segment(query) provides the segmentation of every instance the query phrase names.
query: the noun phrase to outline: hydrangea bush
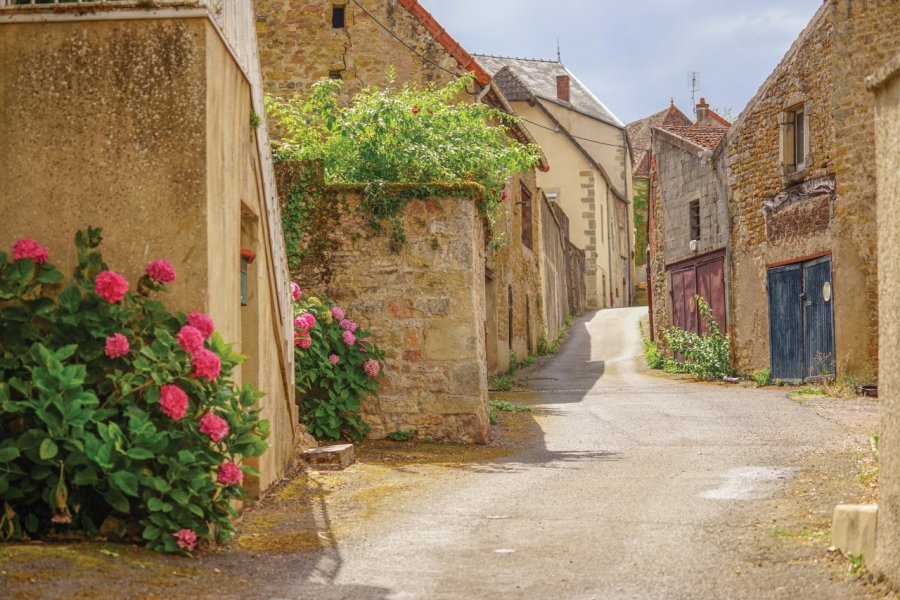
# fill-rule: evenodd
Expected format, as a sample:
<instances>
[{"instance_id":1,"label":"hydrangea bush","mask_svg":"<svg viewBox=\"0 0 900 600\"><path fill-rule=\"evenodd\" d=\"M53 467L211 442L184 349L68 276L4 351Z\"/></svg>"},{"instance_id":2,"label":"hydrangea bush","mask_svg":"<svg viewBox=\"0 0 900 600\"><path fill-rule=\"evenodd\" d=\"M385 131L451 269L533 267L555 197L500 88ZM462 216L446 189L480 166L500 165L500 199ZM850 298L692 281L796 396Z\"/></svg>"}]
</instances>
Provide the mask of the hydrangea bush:
<instances>
[{"instance_id":1,"label":"hydrangea bush","mask_svg":"<svg viewBox=\"0 0 900 600\"><path fill-rule=\"evenodd\" d=\"M201 539L225 539L232 533L233 501L243 497L242 481L245 474L259 475L240 460L264 453L268 427L254 407L261 394L248 385L239 388L227 378L242 359L219 335L211 318L201 313L174 314L151 296L176 279L175 268L165 260L153 260L134 287L104 262L98 248L102 237L98 228L76 234L78 261L73 282L63 287L63 275L50 264L47 250L34 240L19 240L10 256L0 253L0 539L28 538L73 529L92 535L101 531L142 537L150 548L168 552L191 552Z\"/></svg>"},{"instance_id":2,"label":"hydrangea bush","mask_svg":"<svg viewBox=\"0 0 900 600\"><path fill-rule=\"evenodd\" d=\"M295 312L296 385L302 416L312 435L319 439L339 439L343 437L356 441L365 437L371 429L360 416L361 402L365 397L377 397L380 382L378 378L384 354L378 347L369 341L370 334L348 318L340 307L327 296L302 298L301 291L297 283L292 283Z\"/></svg>"}]
</instances>

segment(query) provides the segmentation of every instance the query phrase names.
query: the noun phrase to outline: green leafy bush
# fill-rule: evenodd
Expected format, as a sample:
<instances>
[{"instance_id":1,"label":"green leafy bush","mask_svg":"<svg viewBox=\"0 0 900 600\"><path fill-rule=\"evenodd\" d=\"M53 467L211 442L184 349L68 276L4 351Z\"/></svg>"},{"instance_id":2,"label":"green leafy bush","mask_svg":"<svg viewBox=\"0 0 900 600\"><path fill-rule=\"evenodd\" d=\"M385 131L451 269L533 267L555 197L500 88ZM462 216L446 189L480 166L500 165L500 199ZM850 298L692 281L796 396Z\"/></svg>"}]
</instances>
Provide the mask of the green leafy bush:
<instances>
[{"instance_id":1,"label":"green leafy bush","mask_svg":"<svg viewBox=\"0 0 900 600\"><path fill-rule=\"evenodd\" d=\"M639 322L639 328L644 357L647 365L653 369L663 369L666 361L655 342L651 340L644 330L643 324Z\"/></svg>"},{"instance_id":2,"label":"green leafy bush","mask_svg":"<svg viewBox=\"0 0 900 600\"><path fill-rule=\"evenodd\" d=\"M361 402L365 397L377 397L380 382L378 378L384 354L377 346L369 341L370 333L358 328L357 324L347 319L342 309L326 296L301 298L299 287L294 283L296 384L302 416L312 435L319 439L339 439L343 437L359 442L371 429L360 416Z\"/></svg>"},{"instance_id":3,"label":"green leafy bush","mask_svg":"<svg viewBox=\"0 0 900 600\"><path fill-rule=\"evenodd\" d=\"M142 537L150 548L167 552L192 551L199 538L226 538L232 533L233 501L243 497L243 473L259 475L248 466L238 467L241 458L263 454L269 423L259 420L255 404L261 394L248 385L238 388L226 378L243 359L214 330L213 321L201 313L173 314L150 296L175 278L175 271L167 261L152 261L132 292L126 280L106 266L98 249L101 240L100 229L89 229L76 235L78 262L72 283L61 289L63 277L48 261L47 251L34 240L20 240L13 248L13 256L0 252L0 535L0 539L33 537L74 528L91 535L118 522L120 534Z\"/></svg>"},{"instance_id":4,"label":"green leafy bush","mask_svg":"<svg viewBox=\"0 0 900 600\"><path fill-rule=\"evenodd\" d=\"M689 373L698 378L707 379L721 378L732 373L730 365L730 340L727 335L723 335L708 303L700 296L696 295L697 306L708 333L701 335L674 327L662 333L667 345L675 353L681 355L683 359L675 362L679 363ZM664 366L669 371L669 366L667 362Z\"/></svg>"},{"instance_id":5,"label":"green leafy bush","mask_svg":"<svg viewBox=\"0 0 900 600\"><path fill-rule=\"evenodd\" d=\"M757 387L762 387L770 385L772 382L770 369L758 369L753 371L752 371L751 375Z\"/></svg>"},{"instance_id":6,"label":"green leafy bush","mask_svg":"<svg viewBox=\"0 0 900 600\"><path fill-rule=\"evenodd\" d=\"M429 86L424 88L408 85L396 90L393 73L389 71L385 88L369 88L355 95L349 106L342 106L337 97L343 84L341 80L324 79L314 84L310 96L285 99L269 96L266 101L268 112L279 124L285 136L274 143L276 159L321 159L324 164L326 181L337 183L366 183L365 206L376 229L384 218L392 223L392 235L399 244L404 236L395 217L409 199L409 195L386 193L382 183L451 183L474 182L482 185L486 193L482 207L492 225L497 207L505 198L504 186L511 174L526 171L538 163L540 154L536 146L522 144L508 136L507 127L520 119L482 103L476 103L464 98L475 79L471 72L441 87Z\"/></svg>"}]
</instances>

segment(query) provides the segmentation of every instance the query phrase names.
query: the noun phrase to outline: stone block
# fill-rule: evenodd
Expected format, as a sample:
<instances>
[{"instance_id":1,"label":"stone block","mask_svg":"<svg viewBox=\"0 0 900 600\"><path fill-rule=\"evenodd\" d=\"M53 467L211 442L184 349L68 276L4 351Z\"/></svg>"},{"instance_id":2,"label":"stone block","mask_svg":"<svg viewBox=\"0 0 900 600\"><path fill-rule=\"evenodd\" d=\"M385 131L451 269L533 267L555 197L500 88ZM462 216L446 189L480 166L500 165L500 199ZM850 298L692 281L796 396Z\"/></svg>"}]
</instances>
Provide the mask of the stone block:
<instances>
[{"instance_id":1,"label":"stone block","mask_svg":"<svg viewBox=\"0 0 900 600\"><path fill-rule=\"evenodd\" d=\"M429 360L464 360L475 355L476 343L471 322L446 319L431 319L426 322L424 338L424 356Z\"/></svg>"},{"instance_id":2,"label":"stone block","mask_svg":"<svg viewBox=\"0 0 900 600\"><path fill-rule=\"evenodd\" d=\"M434 394L422 400L422 410L424 414L429 415L475 414L481 406L478 396L466 395L442 394Z\"/></svg>"},{"instance_id":3,"label":"stone block","mask_svg":"<svg viewBox=\"0 0 900 600\"><path fill-rule=\"evenodd\" d=\"M877 504L857 504L855 505L837 505L834 510L831 532L831 545L837 547L846 555L861 555L870 564L875 554L875 542L877 514Z\"/></svg>"},{"instance_id":4,"label":"stone block","mask_svg":"<svg viewBox=\"0 0 900 600\"><path fill-rule=\"evenodd\" d=\"M329 446L314 448L304 451L303 455L304 459L310 467L319 470L341 470L353 464L354 460L354 446L351 444L339 444Z\"/></svg>"}]
</instances>

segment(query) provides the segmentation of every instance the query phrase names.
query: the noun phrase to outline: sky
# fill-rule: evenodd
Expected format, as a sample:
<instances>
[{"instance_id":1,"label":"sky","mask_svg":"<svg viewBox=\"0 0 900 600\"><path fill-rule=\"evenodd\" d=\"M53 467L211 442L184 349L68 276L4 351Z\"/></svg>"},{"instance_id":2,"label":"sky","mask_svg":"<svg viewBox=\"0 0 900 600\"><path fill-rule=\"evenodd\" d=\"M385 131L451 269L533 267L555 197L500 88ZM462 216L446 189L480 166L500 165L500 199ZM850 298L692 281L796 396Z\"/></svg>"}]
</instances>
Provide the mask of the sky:
<instances>
[{"instance_id":1,"label":"sky","mask_svg":"<svg viewBox=\"0 0 900 600\"><path fill-rule=\"evenodd\" d=\"M691 72L698 72L697 102L703 96L712 108L736 118L821 5L823 0L419 0L468 52L532 58L555 59L558 39L563 63L625 124L667 108L670 98L688 115L692 117Z\"/></svg>"}]
</instances>

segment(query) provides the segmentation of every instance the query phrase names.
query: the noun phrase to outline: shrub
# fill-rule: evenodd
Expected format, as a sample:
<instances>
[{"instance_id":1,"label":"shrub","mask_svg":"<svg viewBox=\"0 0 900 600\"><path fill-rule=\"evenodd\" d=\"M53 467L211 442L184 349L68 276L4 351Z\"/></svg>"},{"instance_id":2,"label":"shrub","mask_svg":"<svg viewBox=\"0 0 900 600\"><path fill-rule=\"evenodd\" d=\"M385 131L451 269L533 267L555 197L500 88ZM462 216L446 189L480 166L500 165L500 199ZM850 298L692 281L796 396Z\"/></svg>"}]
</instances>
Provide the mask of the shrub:
<instances>
[{"instance_id":1,"label":"shrub","mask_svg":"<svg viewBox=\"0 0 900 600\"><path fill-rule=\"evenodd\" d=\"M72 528L94 535L104 525L121 523L120 533L139 534L155 551L190 552L199 539L225 539L234 531L231 520L236 514L232 501L243 497L243 474L259 475L248 466L238 467L242 457L258 456L264 452L269 423L259 420L255 404L261 394L248 385L238 388L227 379L243 358L213 330L212 320L200 313L174 314L150 296L175 278L174 268L165 261L152 261L133 292L125 279L110 269L97 249L102 239L98 228L76 234L78 261L72 284L60 290L63 277L34 246L19 240L11 258L0 251L0 501L0 539L31 537Z\"/></svg>"},{"instance_id":2,"label":"shrub","mask_svg":"<svg viewBox=\"0 0 900 600\"><path fill-rule=\"evenodd\" d=\"M752 371L751 375L757 387L763 387L772 384L771 373L769 369L758 369L753 371Z\"/></svg>"},{"instance_id":3,"label":"shrub","mask_svg":"<svg viewBox=\"0 0 900 600\"><path fill-rule=\"evenodd\" d=\"M723 335L712 313L708 303L700 296L696 294L697 308L708 332L703 336L674 327L662 333L667 345L674 352L683 356L683 360L676 361L684 367L685 371L696 377L706 379L720 378L733 373L730 364L730 341L727 335Z\"/></svg>"},{"instance_id":4,"label":"shrub","mask_svg":"<svg viewBox=\"0 0 900 600\"><path fill-rule=\"evenodd\" d=\"M312 435L319 439L338 439L345 437L357 442L369 434L370 428L360 416L361 402L366 397L377 397L380 382L378 377L384 354L379 348L368 340L370 334L348 319L341 308L326 296L301 298L298 286L295 290L295 335L296 385L302 416Z\"/></svg>"},{"instance_id":5,"label":"shrub","mask_svg":"<svg viewBox=\"0 0 900 600\"><path fill-rule=\"evenodd\" d=\"M664 369L666 361L655 342L651 340L644 330L642 323L639 323L639 328L644 357L647 365L652 369Z\"/></svg>"},{"instance_id":6,"label":"shrub","mask_svg":"<svg viewBox=\"0 0 900 600\"><path fill-rule=\"evenodd\" d=\"M498 205L507 197L504 187L511 173L526 171L538 163L540 152L536 146L522 144L508 136L507 127L520 119L485 104L461 99L475 80L471 72L441 87L429 86L424 88L408 85L396 90L393 71L389 71L384 88L369 88L355 95L349 106L342 106L338 99L342 84L340 80L324 79L314 84L309 97L285 99L266 97L267 110L285 132L285 137L275 143L276 159L318 159L323 161L327 182L367 184L363 205L370 218L370 224L378 231L383 220L390 221L392 241L402 245L404 237L396 215L412 196L428 190L412 190L411 194L387 193L381 184L386 182L422 184L476 182L487 192L481 206L491 225L496 217Z\"/></svg>"}]
</instances>

